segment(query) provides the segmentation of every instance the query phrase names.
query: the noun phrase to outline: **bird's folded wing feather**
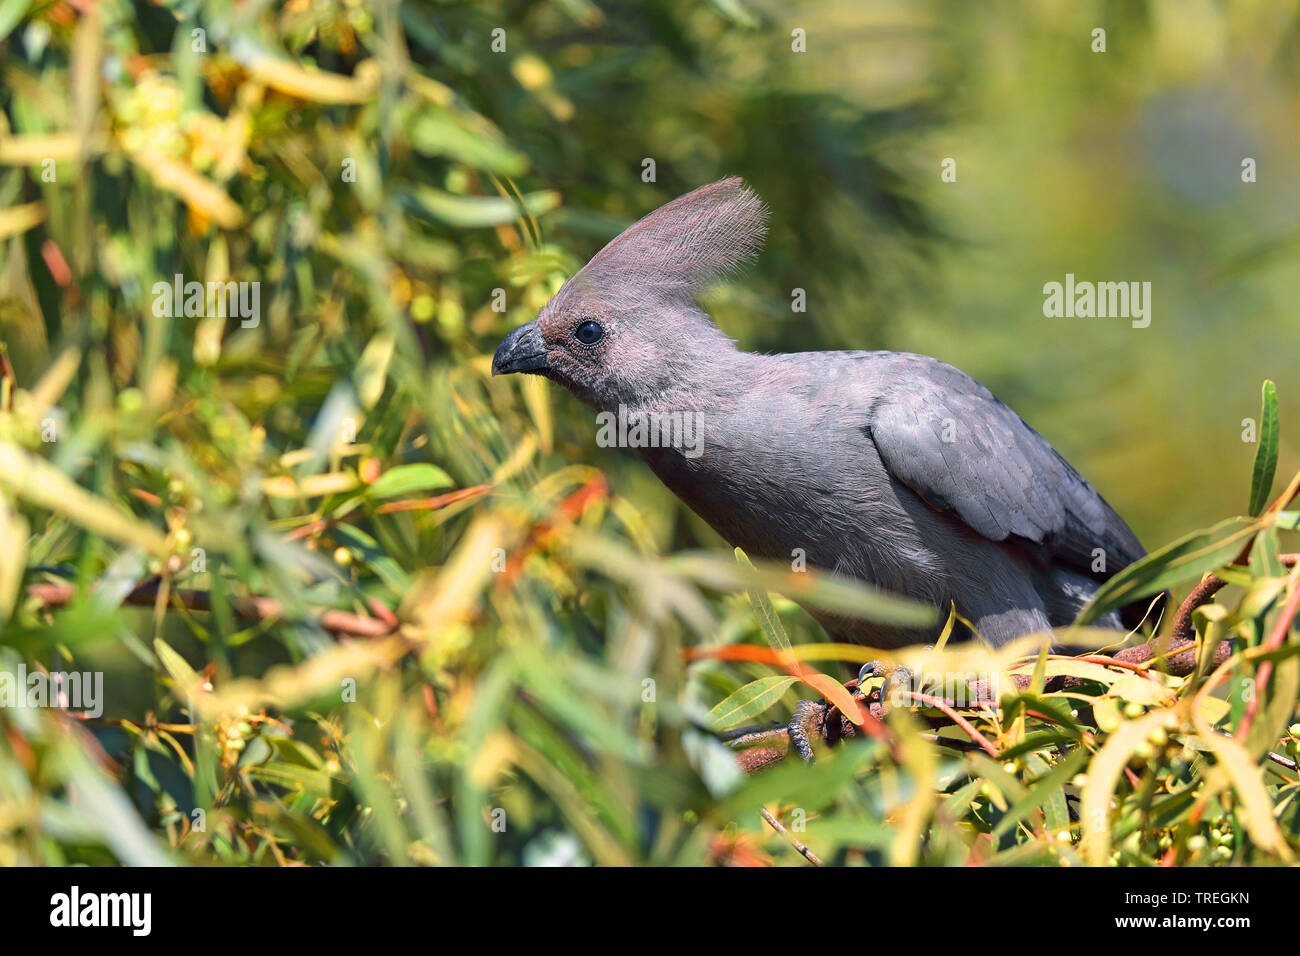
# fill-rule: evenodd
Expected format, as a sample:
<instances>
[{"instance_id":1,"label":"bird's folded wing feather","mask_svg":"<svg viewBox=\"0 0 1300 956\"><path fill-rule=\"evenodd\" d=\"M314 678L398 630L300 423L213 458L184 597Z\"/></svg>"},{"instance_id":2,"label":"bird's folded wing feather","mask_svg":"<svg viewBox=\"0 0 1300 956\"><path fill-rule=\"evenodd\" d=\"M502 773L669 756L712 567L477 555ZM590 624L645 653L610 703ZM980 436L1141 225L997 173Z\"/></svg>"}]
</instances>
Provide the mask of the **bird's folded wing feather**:
<instances>
[{"instance_id":1,"label":"bird's folded wing feather","mask_svg":"<svg viewBox=\"0 0 1300 956\"><path fill-rule=\"evenodd\" d=\"M904 384L878 397L871 410L868 430L888 471L932 506L955 513L970 527L993 542L1014 536L1045 547L1050 555L1086 570L1091 566L1096 548L1105 549L1110 573L1142 556L1144 550L1124 523L1094 489L1027 423L969 376L939 362L928 363Z\"/></svg>"}]
</instances>

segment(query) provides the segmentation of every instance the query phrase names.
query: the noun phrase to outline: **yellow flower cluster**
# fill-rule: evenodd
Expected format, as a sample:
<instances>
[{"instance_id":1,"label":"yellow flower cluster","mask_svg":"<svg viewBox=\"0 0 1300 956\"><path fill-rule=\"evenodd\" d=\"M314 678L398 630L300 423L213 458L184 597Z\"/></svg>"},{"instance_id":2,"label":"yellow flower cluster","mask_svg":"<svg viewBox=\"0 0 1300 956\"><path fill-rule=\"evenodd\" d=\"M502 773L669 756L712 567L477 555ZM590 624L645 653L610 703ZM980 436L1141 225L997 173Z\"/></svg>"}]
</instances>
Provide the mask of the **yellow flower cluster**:
<instances>
[{"instance_id":1,"label":"yellow flower cluster","mask_svg":"<svg viewBox=\"0 0 1300 956\"><path fill-rule=\"evenodd\" d=\"M229 150L236 135L234 125L203 109L185 109L182 91L173 77L149 70L131 88L119 90L113 100L113 110L117 121L120 142L127 153L160 155L182 160L198 171L210 171Z\"/></svg>"}]
</instances>

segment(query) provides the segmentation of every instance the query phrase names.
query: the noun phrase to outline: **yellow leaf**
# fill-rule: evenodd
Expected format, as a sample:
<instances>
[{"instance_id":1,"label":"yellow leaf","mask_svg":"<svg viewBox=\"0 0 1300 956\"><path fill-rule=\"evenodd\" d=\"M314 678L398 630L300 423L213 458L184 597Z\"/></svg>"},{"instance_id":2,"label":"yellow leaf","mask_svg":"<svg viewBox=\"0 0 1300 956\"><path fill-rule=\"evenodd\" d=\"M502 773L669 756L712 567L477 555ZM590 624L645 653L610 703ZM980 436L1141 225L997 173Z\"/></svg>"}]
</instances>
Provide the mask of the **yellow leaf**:
<instances>
[{"instance_id":1,"label":"yellow leaf","mask_svg":"<svg viewBox=\"0 0 1300 956\"><path fill-rule=\"evenodd\" d=\"M20 166L37 165L49 158L62 163L77 158L82 142L81 137L71 131L46 134L24 134L0 138L0 165ZM99 138L95 138L89 145L95 151L99 151L103 145Z\"/></svg>"},{"instance_id":2,"label":"yellow leaf","mask_svg":"<svg viewBox=\"0 0 1300 956\"><path fill-rule=\"evenodd\" d=\"M432 639L451 625L461 622L477 603L482 592L492 576L493 554L496 549L505 545L503 525L497 518L481 517L472 524L462 537L456 549L440 571L422 576L404 598L398 616L411 622L425 640Z\"/></svg>"},{"instance_id":3,"label":"yellow leaf","mask_svg":"<svg viewBox=\"0 0 1300 956\"><path fill-rule=\"evenodd\" d=\"M323 496L350 491L359 486L359 480L355 474L348 472L331 472L296 478L289 476L277 476L263 480L261 486L264 493L270 497L289 498Z\"/></svg>"},{"instance_id":4,"label":"yellow leaf","mask_svg":"<svg viewBox=\"0 0 1300 956\"><path fill-rule=\"evenodd\" d=\"M60 470L46 461L9 442L0 442L0 483L26 502L64 516L87 530L113 540L134 545L158 557L164 557L169 553L166 538L159 531L110 503L78 486Z\"/></svg>"},{"instance_id":5,"label":"yellow leaf","mask_svg":"<svg viewBox=\"0 0 1300 956\"><path fill-rule=\"evenodd\" d=\"M904 709L895 709L890 715L890 721L902 742L902 764L912 779L912 793L902 801L897 820L897 834L890 847L890 866L915 866L918 860L926 828L938 798L933 782L938 763L937 748L919 735L916 723Z\"/></svg>"},{"instance_id":6,"label":"yellow leaf","mask_svg":"<svg viewBox=\"0 0 1300 956\"><path fill-rule=\"evenodd\" d=\"M358 65L354 77L315 69L306 69L291 61L273 56L265 52L245 47L236 52L236 57L250 74L268 86L281 92L307 101L330 104L360 104L373 99L379 87L380 71L379 65L373 61L366 61Z\"/></svg>"},{"instance_id":7,"label":"yellow leaf","mask_svg":"<svg viewBox=\"0 0 1300 956\"><path fill-rule=\"evenodd\" d=\"M7 496L0 495L0 540L6 543L0 551L0 623L7 621L13 610L24 573L27 552L28 528L26 523L13 507Z\"/></svg>"},{"instance_id":8,"label":"yellow leaf","mask_svg":"<svg viewBox=\"0 0 1300 956\"><path fill-rule=\"evenodd\" d=\"M1135 675L1122 677L1112 685L1108 693L1125 700L1148 706L1160 705L1167 706L1173 702L1174 692L1155 681Z\"/></svg>"},{"instance_id":9,"label":"yellow leaf","mask_svg":"<svg viewBox=\"0 0 1300 956\"><path fill-rule=\"evenodd\" d=\"M221 228L232 229L243 223L243 214L240 208L222 188L179 160L154 152L147 151L131 154L131 158L149 173L157 186L178 196L190 207L216 222Z\"/></svg>"},{"instance_id":10,"label":"yellow leaf","mask_svg":"<svg viewBox=\"0 0 1300 956\"><path fill-rule=\"evenodd\" d=\"M521 393L540 440L540 446L543 453L550 453L553 445L553 427L549 397L549 390L547 380L538 376L524 376L521 385Z\"/></svg>"},{"instance_id":11,"label":"yellow leaf","mask_svg":"<svg viewBox=\"0 0 1300 956\"><path fill-rule=\"evenodd\" d=\"M525 467L538 452L538 439L536 435L530 433L518 442L516 449L505 462L501 463L494 472L490 480L489 484L500 484L508 480Z\"/></svg>"},{"instance_id":12,"label":"yellow leaf","mask_svg":"<svg viewBox=\"0 0 1300 956\"><path fill-rule=\"evenodd\" d=\"M74 376L80 363L80 352L75 348L68 348L55 360L32 389L30 395L31 406L38 415L42 415L56 403L63 394Z\"/></svg>"},{"instance_id":13,"label":"yellow leaf","mask_svg":"<svg viewBox=\"0 0 1300 956\"><path fill-rule=\"evenodd\" d=\"M46 210L44 204L39 201L22 205L0 210L0 240L23 233L42 222L46 217Z\"/></svg>"},{"instance_id":14,"label":"yellow leaf","mask_svg":"<svg viewBox=\"0 0 1300 956\"><path fill-rule=\"evenodd\" d=\"M1109 737L1088 768L1087 781L1082 793L1081 822L1083 833L1082 844L1085 856L1092 866L1106 865L1110 851L1110 804L1121 774L1136 750L1158 728L1169 729L1177 726L1178 720L1173 710L1161 709L1147 714L1140 718L1124 723Z\"/></svg>"},{"instance_id":15,"label":"yellow leaf","mask_svg":"<svg viewBox=\"0 0 1300 956\"><path fill-rule=\"evenodd\" d=\"M849 692L837 681L827 675L813 672L802 675L801 679L820 693L842 713L851 723L860 726L864 723L857 703Z\"/></svg>"},{"instance_id":16,"label":"yellow leaf","mask_svg":"<svg viewBox=\"0 0 1300 956\"><path fill-rule=\"evenodd\" d=\"M1291 862L1292 854L1279 829L1273 814L1273 803L1264 785L1260 768L1243 747L1233 739L1216 733L1205 721L1204 714L1193 708L1192 716L1198 732L1197 738L1213 753L1241 801L1238 815L1242 817L1251 840L1259 848L1274 854L1286 862Z\"/></svg>"}]
</instances>

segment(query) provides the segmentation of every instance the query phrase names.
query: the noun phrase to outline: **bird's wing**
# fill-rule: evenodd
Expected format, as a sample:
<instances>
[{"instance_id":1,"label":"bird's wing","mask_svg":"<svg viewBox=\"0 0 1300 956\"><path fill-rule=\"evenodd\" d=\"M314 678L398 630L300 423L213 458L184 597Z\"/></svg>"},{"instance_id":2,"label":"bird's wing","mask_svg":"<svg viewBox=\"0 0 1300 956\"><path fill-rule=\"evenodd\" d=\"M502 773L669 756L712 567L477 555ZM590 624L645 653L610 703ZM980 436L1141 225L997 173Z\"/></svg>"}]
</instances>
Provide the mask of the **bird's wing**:
<instances>
[{"instance_id":1,"label":"bird's wing","mask_svg":"<svg viewBox=\"0 0 1300 956\"><path fill-rule=\"evenodd\" d=\"M953 512L975 531L996 542L1014 536L1047 548L1049 555L1089 572L1096 547L1105 551L1107 572L1113 573L1145 553L1133 533L1094 489L1029 425L976 381L953 367L922 356L898 355L910 369L872 402L868 430L885 466L893 476L935 507Z\"/></svg>"}]
</instances>

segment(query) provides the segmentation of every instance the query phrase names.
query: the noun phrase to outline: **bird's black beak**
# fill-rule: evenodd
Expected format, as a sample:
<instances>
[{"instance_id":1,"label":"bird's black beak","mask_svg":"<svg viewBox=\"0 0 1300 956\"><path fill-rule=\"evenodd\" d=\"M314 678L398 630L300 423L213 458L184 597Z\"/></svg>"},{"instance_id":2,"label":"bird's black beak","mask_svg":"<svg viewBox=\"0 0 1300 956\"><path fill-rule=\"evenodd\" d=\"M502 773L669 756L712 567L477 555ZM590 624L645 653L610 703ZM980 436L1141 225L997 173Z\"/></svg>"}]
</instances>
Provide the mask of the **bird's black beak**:
<instances>
[{"instance_id":1,"label":"bird's black beak","mask_svg":"<svg viewBox=\"0 0 1300 956\"><path fill-rule=\"evenodd\" d=\"M526 372L534 372L548 368L548 353L536 320L514 329L501 343L493 356L492 375Z\"/></svg>"}]
</instances>

